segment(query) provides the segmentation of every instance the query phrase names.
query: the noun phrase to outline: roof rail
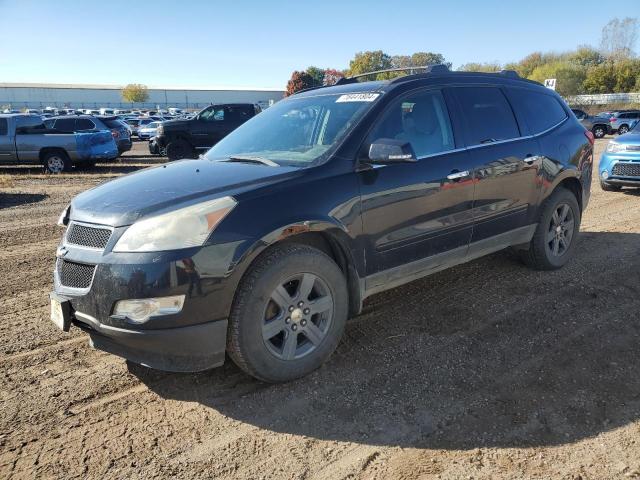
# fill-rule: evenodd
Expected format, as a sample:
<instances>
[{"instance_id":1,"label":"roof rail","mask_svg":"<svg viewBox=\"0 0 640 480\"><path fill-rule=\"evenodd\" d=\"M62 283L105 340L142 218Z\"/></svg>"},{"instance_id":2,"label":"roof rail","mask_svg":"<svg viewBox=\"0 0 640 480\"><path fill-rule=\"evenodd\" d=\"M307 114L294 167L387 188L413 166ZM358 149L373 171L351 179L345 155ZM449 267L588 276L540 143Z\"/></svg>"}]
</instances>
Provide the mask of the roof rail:
<instances>
[{"instance_id":1,"label":"roof rail","mask_svg":"<svg viewBox=\"0 0 640 480\"><path fill-rule=\"evenodd\" d=\"M378 70L341 78L336 84L337 85L353 83L359 78L385 73L404 71L411 72L408 74L413 74L414 70L421 70L421 73L449 73L449 68L443 64L435 64L437 65L407 67Z\"/></svg>"}]
</instances>

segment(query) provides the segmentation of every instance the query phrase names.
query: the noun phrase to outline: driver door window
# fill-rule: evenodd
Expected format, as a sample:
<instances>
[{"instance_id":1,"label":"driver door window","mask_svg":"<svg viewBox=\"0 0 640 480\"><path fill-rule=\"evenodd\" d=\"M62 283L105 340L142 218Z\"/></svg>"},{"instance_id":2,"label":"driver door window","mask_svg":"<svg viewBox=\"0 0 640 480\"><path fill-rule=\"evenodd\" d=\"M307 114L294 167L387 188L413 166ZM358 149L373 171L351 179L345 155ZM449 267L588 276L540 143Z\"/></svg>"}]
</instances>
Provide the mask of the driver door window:
<instances>
[{"instance_id":1,"label":"driver door window","mask_svg":"<svg viewBox=\"0 0 640 480\"><path fill-rule=\"evenodd\" d=\"M408 141L411 145L418 159L455 149L455 144L451 124L445 101L440 91L420 91L401 98L393 102L384 114L378 125L374 129L369 139L371 143L381 138L387 138Z\"/></svg>"},{"instance_id":2,"label":"driver door window","mask_svg":"<svg viewBox=\"0 0 640 480\"><path fill-rule=\"evenodd\" d=\"M225 112L223 107L212 107L204 111L200 115L200 120L208 122L224 121L225 117Z\"/></svg>"}]
</instances>

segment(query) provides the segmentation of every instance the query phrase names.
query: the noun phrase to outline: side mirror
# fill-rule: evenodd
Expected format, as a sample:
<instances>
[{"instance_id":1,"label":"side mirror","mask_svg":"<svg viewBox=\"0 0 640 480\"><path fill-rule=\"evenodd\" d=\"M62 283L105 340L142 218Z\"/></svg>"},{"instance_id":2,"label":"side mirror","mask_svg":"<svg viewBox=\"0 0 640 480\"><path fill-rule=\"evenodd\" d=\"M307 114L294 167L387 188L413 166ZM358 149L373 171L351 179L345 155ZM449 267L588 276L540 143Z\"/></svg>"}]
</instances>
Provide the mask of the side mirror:
<instances>
[{"instance_id":1,"label":"side mirror","mask_svg":"<svg viewBox=\"0 0 640 480\"><path fill-rule=\"evenodd\" d=\"M386 138L380 138L372 143L369 148L368 158L371 163L382 164L407 163L417 162L416 155L409 141Z\"/></svg>"}]
</instances>

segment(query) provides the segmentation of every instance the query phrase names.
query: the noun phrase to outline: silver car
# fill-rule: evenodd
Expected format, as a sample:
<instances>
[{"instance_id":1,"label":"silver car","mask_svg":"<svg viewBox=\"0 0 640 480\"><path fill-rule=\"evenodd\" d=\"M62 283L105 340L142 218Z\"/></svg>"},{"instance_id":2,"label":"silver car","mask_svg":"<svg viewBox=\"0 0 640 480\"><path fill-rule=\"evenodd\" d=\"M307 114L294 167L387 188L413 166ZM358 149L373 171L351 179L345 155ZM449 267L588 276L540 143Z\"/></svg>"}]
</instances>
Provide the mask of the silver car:
<instances>
[{"instance_id":1,"label":"silver car","mask_svg":"<svg viewBox=\"0 0 640 480\"><path fill-rule=\"evenodd\" d=\"M616 132L621 135L629 132L635 125L640 119L640 110L628 110L624 111L615 112L609 120L612 131Z\"/></svg>"}]
</instances>

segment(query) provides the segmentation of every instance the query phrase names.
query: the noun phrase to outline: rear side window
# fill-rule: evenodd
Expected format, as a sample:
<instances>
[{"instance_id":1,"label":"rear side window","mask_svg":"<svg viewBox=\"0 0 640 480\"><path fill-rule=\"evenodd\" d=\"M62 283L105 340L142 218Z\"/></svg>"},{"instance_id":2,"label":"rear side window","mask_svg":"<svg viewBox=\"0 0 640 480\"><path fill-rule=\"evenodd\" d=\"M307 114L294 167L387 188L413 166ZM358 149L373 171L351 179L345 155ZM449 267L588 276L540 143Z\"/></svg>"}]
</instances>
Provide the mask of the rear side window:
<instances>
[{"instance_id":1,"label":"rear side window","mask_svg":"<svg viewBox=\"0 0 640 480\"><path fill-rule=\"evenodd\" d=\"M3 136L8 135L8 123L6 118L0 118L0 136Z\"/></svg>"},{"instance_id":2,"label":"rear side window","mask_svg":"<svg viewBox=\"0 0 640 480\"><path fill-rule=\"evenodd\" d=\"M119 128L123 128L120 122L116 119L102 119L102 121L105 125L111 129Z\"/></svg>"},{"instance_id":3,"label":"rear side window","mask_svg":"<svg viewBox=\"0 0 640 480\"><path fill-rule=\"evenodd\" d=\"M95 124L90 120L85 118L79 118L81 119L77 119L76 128L77 131L90 130L94 129L95 128Z\"/></svg>"},{"instance_id":4,"label":"rear side window","mask_svg":"<svg viewBox=\"0 0 640 480\"><path fill-rule=\"evenodd\" d=\"M453 89L460 104L466 124L466 136L468 145L478 145L516 138L520 136L518 126L510 105L500 89L493 87L461 87Z\"/></svg>"},{"instance_id":5,"label":"rear side window","mask_svg":"<svg viewBox=\"0 0 640 480\"><path fill-rule=\"evenodd\" d=\"M54 128L61 131L68 132L74 132L75 130L75 119L71 118L68 119L64 118L63 119L59 119L55 121Z\"/></svg>"},{"instance_id":6,"label":"rear side window","mask_svg":"<svg viewBox=\"0 0 640 480\"><path fill-rule=\"evenodd\" d=\"M554 96L530 90L515 88L510 88L509 93L510 99L516 110L524 118L530 129L532 134L537 134L555 126L567 118L567 113L556 98Z\"/></svg>"}]
</instances>

